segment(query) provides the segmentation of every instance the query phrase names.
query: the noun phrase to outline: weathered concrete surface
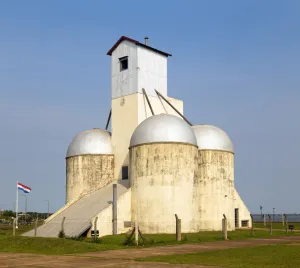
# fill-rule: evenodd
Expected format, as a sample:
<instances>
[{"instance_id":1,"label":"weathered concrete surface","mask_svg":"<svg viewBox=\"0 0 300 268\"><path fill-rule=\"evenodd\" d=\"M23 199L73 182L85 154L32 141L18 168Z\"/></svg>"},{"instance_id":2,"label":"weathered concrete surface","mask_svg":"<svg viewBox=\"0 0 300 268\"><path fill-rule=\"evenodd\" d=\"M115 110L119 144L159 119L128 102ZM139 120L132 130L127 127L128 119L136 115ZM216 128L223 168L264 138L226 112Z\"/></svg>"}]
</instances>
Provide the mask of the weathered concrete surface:
<instances>
[{"instance_id":1,"label":"weathered concrete surface","mask_svg":"<svg viewBox=\"0 0 300 268\"><path fill-rule=\"evenodd\" d=\"M81 195L95 191L110 184L114 179L114 155L80 155L78 156L71 156L66 159L66 203L67 203L75 199Z\"/></svg>"},{"instance_id":2,"label":"weathered concrete surface","mask_svg":"<svg viewBox=\"0 0 300 268\"><path fill-rule=\"evenodd\" d=\"M234 221L234 154L230 152L211 150L199 150L198 163L198 170L196 178L198 191L198 200L201 222L200 230L222 230L222 224L223 214L225 214L227 218L227 224L228 230L235 230Z\"/></svg>"},{"instance_id":3,"label":"weathered concrete surface","mask_svg":"<svg viewBox=\"0 0 300 268\"><path fill-rule=\"evenodd\" d=\"M138 220L140 230L144 233L174 233L176 228L175 213L181 220L182 232L194 232L198 231L196 225L199 218L195 212L195 206L197 205L194 201L195 192L194 181L194 176L197 165L197 161L198 151L196 146L178 143L153 143L132 147L130 150L130 176L132 192L132 221Z\"/></svg>"}]
</instances>

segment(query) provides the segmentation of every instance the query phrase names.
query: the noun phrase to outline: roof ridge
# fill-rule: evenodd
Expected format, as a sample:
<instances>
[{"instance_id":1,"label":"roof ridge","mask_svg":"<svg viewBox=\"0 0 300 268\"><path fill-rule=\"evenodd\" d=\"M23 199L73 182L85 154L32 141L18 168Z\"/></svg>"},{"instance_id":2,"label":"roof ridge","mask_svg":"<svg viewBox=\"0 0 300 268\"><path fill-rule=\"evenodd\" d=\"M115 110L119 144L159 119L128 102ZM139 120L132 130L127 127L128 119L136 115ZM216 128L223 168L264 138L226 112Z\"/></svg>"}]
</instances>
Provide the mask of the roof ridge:
<instances>
[{"instance_id":1,"label":"roof ridge","mask_svg":"<svg viewBox=\"0 0 300 268\"><path fill-rule=\"evenodd\" d=\"M172 56L171 54L162 51L147 45L140 42L134 39L130 38L126 36L121 36L119 39L111 48L106 54L111 56L114 50L118 47L120 43L124 41L128 41L133 43L139 46L141 46L148 49L163 55L169 57L167 56Z\"/></svg>"}]
</instances>

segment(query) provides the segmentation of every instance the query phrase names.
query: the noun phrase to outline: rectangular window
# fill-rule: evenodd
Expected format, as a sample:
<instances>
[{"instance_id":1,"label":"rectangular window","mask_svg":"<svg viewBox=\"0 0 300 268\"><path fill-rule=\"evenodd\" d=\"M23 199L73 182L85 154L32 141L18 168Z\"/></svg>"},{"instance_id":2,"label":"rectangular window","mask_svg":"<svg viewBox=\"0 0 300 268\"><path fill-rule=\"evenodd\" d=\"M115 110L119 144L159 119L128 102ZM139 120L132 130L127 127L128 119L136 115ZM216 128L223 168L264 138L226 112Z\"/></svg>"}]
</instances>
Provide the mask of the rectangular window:
<instances>
[{"instance_id":1,"label":"rectangular window","mask_svg":"<svg viewBox=\"0 0 300 268\"><path fill-rule=\"evenodd\" d=\"M122 180L128 179L128 166L123 166L122 169Z\"/></svg>"},{"instance_id":2,"label":"rectangular window","mask_svg":"<svg viewBox=\"0 0 300 268\"><path fill-rule=\"evenodd\" d=\"M128 69L128 58L127 56L125 57L119 58L120 66L120 71L123 71Z\"/></svg>"},{"instance_id":3,"label":"rectangular window","mask_svg":"<svg viewBox=\"0 0 300 268\"><path fill-rule=\"evenodd\" d=\"M247 220L242 220L241 223L242 227L248 227L249 225L249 221Z\"/></svg>"}]
</instances>

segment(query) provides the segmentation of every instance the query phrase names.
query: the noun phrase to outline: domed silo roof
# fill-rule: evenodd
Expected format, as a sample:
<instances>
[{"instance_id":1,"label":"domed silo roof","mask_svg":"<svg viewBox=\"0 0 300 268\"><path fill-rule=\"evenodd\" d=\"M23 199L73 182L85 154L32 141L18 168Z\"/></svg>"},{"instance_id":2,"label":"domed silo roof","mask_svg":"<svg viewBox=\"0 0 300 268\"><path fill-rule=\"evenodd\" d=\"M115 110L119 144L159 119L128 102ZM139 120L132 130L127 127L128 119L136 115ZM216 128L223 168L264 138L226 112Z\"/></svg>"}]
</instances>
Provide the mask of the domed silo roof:
<instances>
[{"instance_id":1,"label":"domed silo roof","mask_svg":"<svg viewBox=\"0 0 300 268\"><path fill-rule=\"evenodd\" d=\"M156 143L168 143L172 142L177 143L183 143L195 145L197 146L197 141L195 136L189 125L183 120L173 115L165 114L161 114L152 116L143 121L135 130L131 138L130 147L131 147L143 144Z\"/></svg>"},{"instance_id":2,"label":"domed silo roof","mask_svg":"<svg viewBox=\"0 0 300 268\"><path fill-rule=\"evenodd\" d=\"M215 126L209 125L195 125L197 126L192 126L192 128L195 134L197 141L197 143L199 150L219 150L223 151L234 152L234 147L232 142L230 138L225 131Z\"/></svg>"},{"instance_id":3,"label":"domed silo roof","mask_svg":"<svg viewBox=\"0 0 300 268\"><path fill-rule=\"evenodd\" d=\"M71 143L68 148L66 156L67 157L78 155L97 154L111 154L113 153L112 149L111 136L109 132L107 131L96 128L93 129L84 131L77 134L73 139Z\"/></svg>"}]
</instances>

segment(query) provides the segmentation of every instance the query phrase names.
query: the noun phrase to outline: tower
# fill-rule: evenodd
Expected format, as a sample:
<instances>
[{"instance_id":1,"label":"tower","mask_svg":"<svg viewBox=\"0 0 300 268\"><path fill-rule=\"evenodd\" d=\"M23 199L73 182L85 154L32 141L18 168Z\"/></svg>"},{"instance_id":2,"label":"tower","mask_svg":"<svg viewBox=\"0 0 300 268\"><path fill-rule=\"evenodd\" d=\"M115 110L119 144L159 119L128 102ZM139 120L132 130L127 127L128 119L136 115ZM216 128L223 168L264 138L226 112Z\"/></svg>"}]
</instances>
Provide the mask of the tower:
<instances>
[{"instance_id":1,"label":"tower","mask_svg":"<svg viewBox=\"0 0 300 268\"><path fill-rule=\"evenodd\" d=\"M115 157L114 175L116 179L128 179L129 149L128 151L131 136L136 127L144 120L152 115L150 108L143 93L144 89L150 101L154 114L166 113L176 115L177 114L170 106L157 96L155 89L166 98L179 112L183 113L183 101L167 97L167 58L172 55L149 46L147 41L145 44L127 37L122 36L112 47L107 53L111 58L111 96L112 102L111 106L112 110L111 125L113 150Z\"/></svg>"}]
</instances>

